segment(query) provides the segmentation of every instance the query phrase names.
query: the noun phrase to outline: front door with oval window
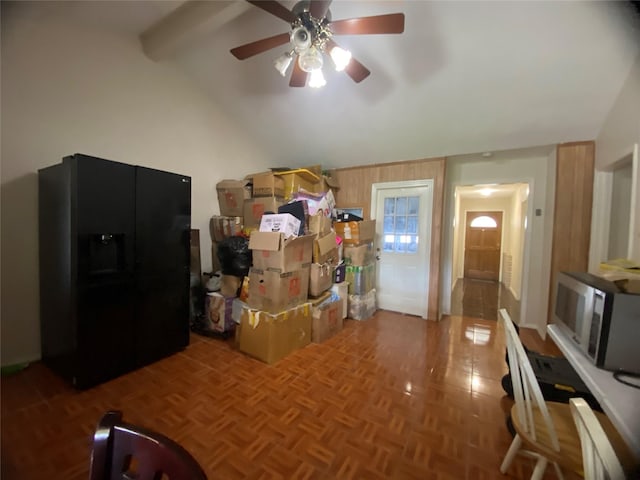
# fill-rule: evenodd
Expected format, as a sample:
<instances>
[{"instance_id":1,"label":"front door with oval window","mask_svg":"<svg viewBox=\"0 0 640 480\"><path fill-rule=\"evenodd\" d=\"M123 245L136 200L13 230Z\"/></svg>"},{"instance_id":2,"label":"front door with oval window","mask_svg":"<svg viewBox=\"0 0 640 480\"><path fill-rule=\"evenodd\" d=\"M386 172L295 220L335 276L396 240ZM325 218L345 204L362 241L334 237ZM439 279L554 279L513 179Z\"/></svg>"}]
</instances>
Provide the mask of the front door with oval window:
<instances>
[{"instance_id":1,"label":"front door with oval window","mask_svg":"<svg viewBox=\"0 0 640 480\"><path fill-rule=\"evenodd\" d=\"M489 212L466 212L466 219L464 257L464 278L499 281L499 276L502 228L502 212L493 211Z\"/></svg>"}]
</instances>

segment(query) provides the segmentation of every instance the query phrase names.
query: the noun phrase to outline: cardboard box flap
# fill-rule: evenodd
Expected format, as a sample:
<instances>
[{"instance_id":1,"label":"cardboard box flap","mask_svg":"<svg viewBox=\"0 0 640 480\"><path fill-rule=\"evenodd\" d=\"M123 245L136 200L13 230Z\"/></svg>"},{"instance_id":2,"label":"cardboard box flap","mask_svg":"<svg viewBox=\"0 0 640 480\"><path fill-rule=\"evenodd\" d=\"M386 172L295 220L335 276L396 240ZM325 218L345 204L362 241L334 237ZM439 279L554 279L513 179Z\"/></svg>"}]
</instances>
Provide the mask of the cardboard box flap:
<instances>
[{"instance_id":1,"label":"cardboard box flap","mask_svg":"<svg viewBox=\"0 0 640 480\"><path fill-rule=\"evenodd\" d=\"M217 189L224 189L243 188L251 183L247 179L242 180L224 179L217 183L216 186Z\"/></svg>"},{"instance_id":2,"label":"cardboard box flap","mask_svg":"<svg viewBox=\"0 0 640 480\"><path fill-rule=\"evenodd\" d=\"M338 182L337 179L325 175L324 177L323 175L323 179L327 186L334 189L339 189L340 187Z\"/></svg>"},{"instance_id":3,"label":"cardboard box flap","mask_svg":"<svg viewBox=\"0 0 640 480\"><path fill-rule=\"evenodd\" d=\"M296 174L305 180L312 183L317 183L320 181L320 177L314 173L306 169L293 169L295 170L281 171L274 171L274 175L285 175Z\"/></svg>"},{"instance_id":4,"label":"cardboard box flap","mask_svg":"<svg viewBox=\"0 0 640 480\"><path fill-rule=\"evenodd\" d=\"M318 249L319 255L322 256L329 252L333 249L337 248L336 237L335 233L329 233L329 234L316 240Z\"/></svg>"},{"instance_id":5,"label":"cardboard box flap","mask_svg":"<svg viewBox=\"0 0 640 480\"><path fill-rule=\"evenodd\" d=\"M258 250L279 251L285 235L278 232L268 232L252 231L249 242L249 249L254 250Z\"/></svg>"},{"instance_id":6,"label":"cardboard box flap","mask_svg":"<svg viewBox=\"0 0 640 480\"><path fill-rule=\"evenodd\" d=\"M330 217L325 216L323 212L319 212L309 216L309 231L314 234L321 236L323 236L331 232L332 222Z\"/></svg>"}]
</instances>

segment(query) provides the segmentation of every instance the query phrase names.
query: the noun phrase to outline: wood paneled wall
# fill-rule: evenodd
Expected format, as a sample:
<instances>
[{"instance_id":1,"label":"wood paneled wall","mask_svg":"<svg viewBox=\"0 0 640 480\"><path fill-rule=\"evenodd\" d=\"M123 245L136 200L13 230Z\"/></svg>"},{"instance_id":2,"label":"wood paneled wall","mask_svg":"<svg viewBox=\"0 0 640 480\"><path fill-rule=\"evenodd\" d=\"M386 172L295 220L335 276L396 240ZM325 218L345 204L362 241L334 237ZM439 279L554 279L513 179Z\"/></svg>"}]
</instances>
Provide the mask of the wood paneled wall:
<instances>
[{"instance_id":1,"label":"wood paneled wall","mask_svg":"<svg viewBox=\"0 0 640 480\"><path fill-rule=\"evenodd\" d=\"M557 273L561 271L587 271L590 245L591 224L595 155L595 145L593 141L565 143L557 146L557 154L556 182L551 269L548 323L552 318L552 313L555 302L555 285Z\"/></svg>"},{"instance_id":2,"label":"wood paneled wall","mask_svg":"<svg viewBox=\"0 0 640 480\"><path fill-rule=\"evenodd\" d=\"M439 317L438 308L439 304L441 259L442 255L441 248L445 171L445 158L429 159L355 167L333 170L331 175L339 182L340 188L336 193L336 203L339 208L362 207L366 219L370 218L372 184L377 183L429 179L434 179L432 223L431 232L431 251L427 318L436 321Z\"/></svg>"}]
</instances>

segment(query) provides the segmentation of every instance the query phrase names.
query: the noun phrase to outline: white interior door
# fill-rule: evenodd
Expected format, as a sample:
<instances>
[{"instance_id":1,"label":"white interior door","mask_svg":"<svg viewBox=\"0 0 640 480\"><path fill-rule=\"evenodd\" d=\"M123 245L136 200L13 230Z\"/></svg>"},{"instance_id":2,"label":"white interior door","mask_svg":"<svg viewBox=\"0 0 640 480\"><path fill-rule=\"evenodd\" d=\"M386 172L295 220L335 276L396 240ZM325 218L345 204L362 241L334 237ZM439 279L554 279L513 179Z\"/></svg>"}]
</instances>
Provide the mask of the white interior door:
<instances>
[{"instance_id":1,"label":"white interior door","mask_svg":"<svg viewBox=\"0 0 640 480\"><path fill-rule=\"evenodd\" d=\"M377 273L377 298L378 308L427 317L430 246L433 194L433 180L373 184L372 189L372 206L371 217L376 219L376 246L378 258Z\"/></svg>"}]
</instances>

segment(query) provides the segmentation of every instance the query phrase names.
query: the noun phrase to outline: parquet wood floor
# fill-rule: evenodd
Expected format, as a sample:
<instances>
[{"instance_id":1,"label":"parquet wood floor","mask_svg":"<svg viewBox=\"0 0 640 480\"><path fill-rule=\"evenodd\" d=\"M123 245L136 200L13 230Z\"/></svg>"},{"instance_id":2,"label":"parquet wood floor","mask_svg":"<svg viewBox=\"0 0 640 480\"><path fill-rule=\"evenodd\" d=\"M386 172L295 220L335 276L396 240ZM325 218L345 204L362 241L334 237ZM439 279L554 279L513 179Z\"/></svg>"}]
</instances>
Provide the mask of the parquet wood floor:
<instances>
[{"instance_id":1,"label":"parquet wood floor","mask_svg":"<svg viewBox=\"0 0 640 480\"><path fill-rule=\"evenodd\" d=\"M517 323L519 323L520 315L520 302L516 300L511 291L500 282L495 281L464 278L460 278L455 283L451 296L451 314L456 315L493 320L497 320L498 316L498 310L503 307L508 311L511 318Z\"/></svg>"},{"instance_id":2,"label":"parquet wood floor","mask_svg":"<svg viewBox=\"0 0 640 480\"><path fill-rule=\"evenodd\" d=\"M87 391L74 391L38 362L21 372L2 379L1 472L3 480L58 479L87 479L92 434L99 418L109 409L123 410L125 420L152 428L180 442L199 461L211 479L463 479L526 479L532 472L531 461L519 458L504 477L497 470L512 439L505 426L505 412L511 404L504 399L499 380L506 371L504 335L495 321L453 316L439 322L425 321L415 317L381 311L368 321L347 320L343 331L324 343L309 345L270 367L235 350L232 342L195 336L187 350ZM551 467L544 479L556 478Z\"/></svg>"}]
</instances>

